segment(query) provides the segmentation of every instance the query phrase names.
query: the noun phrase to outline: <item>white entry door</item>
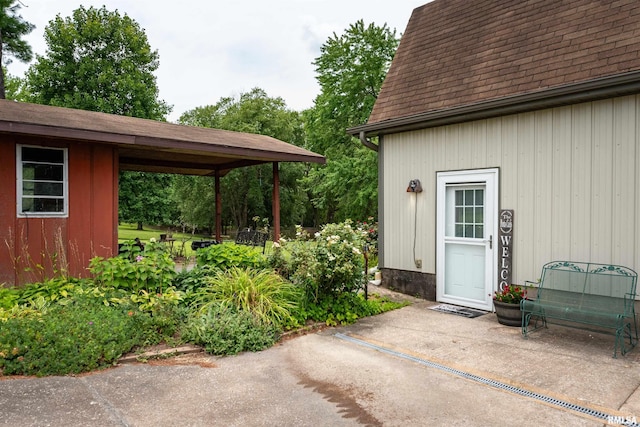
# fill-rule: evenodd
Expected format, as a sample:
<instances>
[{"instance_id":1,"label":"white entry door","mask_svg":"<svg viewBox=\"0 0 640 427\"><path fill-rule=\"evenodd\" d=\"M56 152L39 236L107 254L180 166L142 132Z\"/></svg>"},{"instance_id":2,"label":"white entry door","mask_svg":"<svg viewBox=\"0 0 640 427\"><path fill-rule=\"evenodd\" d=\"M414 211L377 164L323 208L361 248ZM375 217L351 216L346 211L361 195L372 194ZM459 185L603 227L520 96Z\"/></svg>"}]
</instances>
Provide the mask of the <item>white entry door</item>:
<instances>
[{"instance_id":1,"label":"white entry door","mask_svg":"<svg viewBox=\"0 0 640 427\"><path fill-rule=\"evenodd\" d=\"M496 282L497 259L496 240L498 200L498 169L445 172L437 173L437 246L436 297L438 301L486 310L492 310L492 298Z\"/></svg>"}]
</instances>

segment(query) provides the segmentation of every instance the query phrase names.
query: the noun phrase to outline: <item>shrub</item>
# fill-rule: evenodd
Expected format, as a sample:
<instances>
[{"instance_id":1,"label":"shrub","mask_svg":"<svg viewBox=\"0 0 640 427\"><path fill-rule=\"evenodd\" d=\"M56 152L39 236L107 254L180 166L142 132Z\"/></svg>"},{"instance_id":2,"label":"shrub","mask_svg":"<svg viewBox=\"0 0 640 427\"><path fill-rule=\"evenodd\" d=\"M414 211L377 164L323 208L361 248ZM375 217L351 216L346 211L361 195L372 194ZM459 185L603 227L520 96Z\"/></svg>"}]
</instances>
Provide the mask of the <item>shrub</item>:
<instances>
[{"instance_id":1,"label":"shrub","mask_svg":"<svg viewBox=\"0 0 640 427\"><path fill-rule=\"evenodd\" d=\"M218 270L214 275L204 279L206 286L202 287L195 292L194 304L201 312L205 312L215 305L251 313L263 323L281 326L296 326L296 320L290 313L297 308L302 296L301 289L290 283L274 272L269 270L255 270L248 268L239 268L235 267L225 271Z\"/></svg>"},{"instance_id":2,"label":"shrub","mask_svg":"<svg viewBox=\"0 0 640 427\"><path fill-rule=\"evenodd\" d=\"M204 347L208 353L216 355L231 355L246 351L260 351L273 345L278 340L278 331L275 326L262 323L249 312L237 310L233 307L224 307L220 305L211 304L206 312L191 318L184 330L183 337L188 341Z\"/></svg>"},{"instance_id":3,"label":"shrub","mask_svg":"<svg viewBox=\"0 0 640 427\"><path fill-rule=\"evenodd\" d=\"M299 231L297 240L292 244L286 243L286 247L291 249L291 261L292 281L304 287L307 293L307 299L316 302L328 296L334 296L344 292L356 292L362 287L364 262L361 250L364 244L363 235L351 227L351 221L348 220L339 224L326 224L320 232L315 233L314 239L309 242L304 242L305 237L304 233Z\"/></svg>"},{"instance_id":4,"label":"shrub","mask_svg":"<svg viewBox=\"0 0 640 427\"><path fill-rule=\"evenodd\" d=\"M226 270L232 267L237 267L244 268L248 267L255 268L262 268L265 264L265 258L260 249L254 247L242 245L238 245L231 243L212 245L206 248L200 249L196 252L196 261L199 266L207 265L214 269Z\"/></svg>"}]
</instances>

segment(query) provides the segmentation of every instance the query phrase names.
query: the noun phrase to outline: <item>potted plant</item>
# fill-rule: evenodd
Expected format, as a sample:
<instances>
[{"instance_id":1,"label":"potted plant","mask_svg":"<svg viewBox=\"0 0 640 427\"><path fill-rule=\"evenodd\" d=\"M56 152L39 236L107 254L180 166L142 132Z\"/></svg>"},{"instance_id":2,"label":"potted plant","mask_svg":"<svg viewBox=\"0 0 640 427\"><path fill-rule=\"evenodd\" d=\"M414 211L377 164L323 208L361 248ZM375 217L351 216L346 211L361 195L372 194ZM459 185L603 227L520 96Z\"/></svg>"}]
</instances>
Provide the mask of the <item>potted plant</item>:
<instances>
[{"instance_id":1,"label":"potted plant","mask_svg":"<svg viewBox=\"0 0 640 427\"><path fill-rule=\"evenodd\" d=\"M526 297L526 291L523 287L510 285L508 285L503 287L503 289L494 293L493 301L495 310L499 323L508 326L521 326L522 320L522 316L520 308L520 301Z\"/></svg>"}]
</instances>

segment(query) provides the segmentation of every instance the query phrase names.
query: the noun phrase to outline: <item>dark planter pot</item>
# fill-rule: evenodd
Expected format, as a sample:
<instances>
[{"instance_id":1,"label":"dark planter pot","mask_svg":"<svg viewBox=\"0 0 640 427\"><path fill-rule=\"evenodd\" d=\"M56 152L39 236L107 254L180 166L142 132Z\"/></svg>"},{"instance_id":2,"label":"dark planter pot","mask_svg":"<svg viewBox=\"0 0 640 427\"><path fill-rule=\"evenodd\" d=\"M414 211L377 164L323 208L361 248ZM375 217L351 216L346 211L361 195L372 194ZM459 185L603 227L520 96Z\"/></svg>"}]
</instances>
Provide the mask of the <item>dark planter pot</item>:
<instances>
[{"instance_id":1,"label":"dark planter pot","mask_svg":"<svg viewBox=\"0 0 640 427\"><path fill-rule=\"evenodd\" d=\"M520 327L522 323L522 316L519 304L506 303L494 300L494 306L499 323L508 326Z\"/></svg>"}]
</instances>

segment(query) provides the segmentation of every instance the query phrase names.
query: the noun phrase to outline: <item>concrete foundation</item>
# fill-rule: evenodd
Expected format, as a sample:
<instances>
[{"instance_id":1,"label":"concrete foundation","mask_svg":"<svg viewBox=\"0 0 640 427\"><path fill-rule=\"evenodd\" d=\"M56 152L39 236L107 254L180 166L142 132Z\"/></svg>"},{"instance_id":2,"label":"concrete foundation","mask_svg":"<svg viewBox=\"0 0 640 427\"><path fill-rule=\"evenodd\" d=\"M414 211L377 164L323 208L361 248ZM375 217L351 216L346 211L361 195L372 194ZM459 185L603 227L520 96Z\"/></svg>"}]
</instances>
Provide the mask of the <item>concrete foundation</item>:
<instances>
[{"instance_id":1,"label":"concrete foundation","mask_svg":"<svg viewBox=\"0 0 640 427\"><path fill-rule=\"evenodd\" d=\"M409 295L431 301L436 301L436 278L435 274L415 272L412 271L382 268L382 279L381 286L393 290Z\"/></svg>"}]
</instances>

